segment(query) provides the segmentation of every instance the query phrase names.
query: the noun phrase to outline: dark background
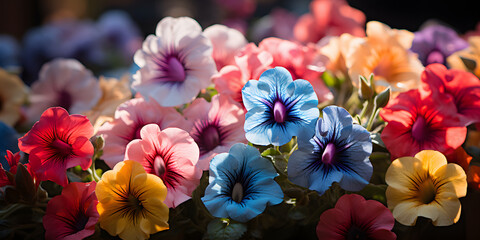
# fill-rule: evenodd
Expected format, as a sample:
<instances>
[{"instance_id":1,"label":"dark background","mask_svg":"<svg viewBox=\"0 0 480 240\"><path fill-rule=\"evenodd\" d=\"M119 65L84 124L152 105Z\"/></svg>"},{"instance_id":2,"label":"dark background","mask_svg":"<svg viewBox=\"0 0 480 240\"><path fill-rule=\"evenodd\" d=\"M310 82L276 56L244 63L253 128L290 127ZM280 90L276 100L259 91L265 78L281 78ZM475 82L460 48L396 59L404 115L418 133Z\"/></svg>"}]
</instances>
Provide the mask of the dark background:
<instances>
[{"instance_id":1,"label":"dark background","mask_svg":"<svg viewBox=\"0 0 480 240\"><path fill-rule=\"evenodd\" d=\"M122 9L129 13L145 35L153 32L158 21L165 16L186 15L195 18L204 27L220 22L223 16L221 11L213 0L139 0L135 1L131 0L0 0L0 34L10 34L20 41L27 30L50 20L67 16L78 18L88 18L95 19L103 12L110 9ZM480 21L480 1L474 0L441 1L425 0L346 0L350 5L364 12L367 17L367 21L374 20L381 21L393 28L406 29L415 32L427 19L434 19L439 20L455 29L460 33L475 29L476 24ZM283 7L293 12L298 16L308 11L309 0L257 0L257 9L249 20L253 21L267 14L275 7Z\"/></svg>"}]
</instances>

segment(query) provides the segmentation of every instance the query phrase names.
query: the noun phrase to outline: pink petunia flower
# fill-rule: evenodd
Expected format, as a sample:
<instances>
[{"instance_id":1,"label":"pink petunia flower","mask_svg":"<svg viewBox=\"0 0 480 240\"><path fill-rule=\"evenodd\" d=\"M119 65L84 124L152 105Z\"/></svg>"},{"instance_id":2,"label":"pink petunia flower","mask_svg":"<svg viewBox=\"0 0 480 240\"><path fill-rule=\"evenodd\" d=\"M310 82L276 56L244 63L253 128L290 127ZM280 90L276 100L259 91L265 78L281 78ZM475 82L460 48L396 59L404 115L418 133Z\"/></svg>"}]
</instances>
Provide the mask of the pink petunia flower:
<instances>
[{"instance_id":1,"label":"pink petunia flower","mask_svg":"<svg viewBox=\"0 0 480 240\"><path fill-rule=\"evenodd\" d=\"M396 239L396 235L391 231L395 223L395 220L390 210L379 202L374 200L365 200L362 196L355 194L346 194L339 198L334 208L326 211L320 216L320 220L316 228L316 231L318 239L329 239L333 240L348 239L376 239L381 240Z\"/></svg>"},{"instance_id":2,"label":"pink petunia flower","mask_svg":"<svg viewBox=\"0 0 480 240\"><path fill-rule=\"evenodd\" d=\"M88 140L93 136L93 127L89 120L84 116L75 114L69 115L67 111L60 107L54 107L48 109L41 115L40 120L33 125L32 129L19 139L19 147L21 151L29 154L29 163L32 170L40 181L49 180L66 187L68 181L66 173L66 169L79 165L85 170L90 167L94 150L92 143Z\"/></svg>"},{"instance_id":3,"label":"pink petunia flower","mask_svg":"<svg viewBox=\"0 0 480 240\"><path fill-rule=\"evenodd\" d=\"M401 93L395 98L390 100L387 106L381 110L380 115L388 124L382 132L381 137L391 155L392 160L400 157L413 156L422 150L435 150L447 155L462 145L465 140L467 131L466 127L461 123L460 118L456 115L457 110L454 103L449 98L432 98L432 96L422 97L418 90L416 89Z\"/></svg>"},{"instance_id":4,"label":"pink petunia flower","mask_svg":"<svg viewBox=\"0 0 480 240\"><path fill-rule=\"evenodd\" d=\"M174 18L170 17L166 17L159 22L156 29L156 35L149 35L143 43L143 47L135 53L134 61L140 68L133 77L134 81L132 85L133 89L141 93L144 97L155 99L160 105L169 107L176 106L190 102L198 95L199 91L205 88L210 84L212 75L216 73L216 68L215 63L212 57L212 48L210 40L202 33L201 26L193 19L186 17Z\"/></svg>"},{"instance_id":5,"label":"pink petunia flower","mask_svg":"<svg viewBox=\"0 0 480 240\"><path fill-rule=\"evenodd\" d=\"M61 107L74 114L80 114L89 110L98 102L102 94L97 79L93 76L92 72L84 67L81 63L74 59L57 59L43 65L39 75L39 79L32 84L30 96L30 100L31 104L27 110L27 117L33 121L37 121L39 117L47 108L56 106Z\"/></svg>"},{"instance_id":6,"label":"pink petunia flower","mask_svg":"<svg viewBox=\"0 0 480 240\"><path fill-rule=\"evenodd\" d=\"M128 144L125 156L125 160L133 160L142 163L146 172L160 177L163 181L168 191L167 196L164 202L169 208L174 208L185 201L191 198L191 194L196 188L202 175L202 170L196 166L199 155L199 148L190 135L184 130L177 128L168 128L161 131L158 125L150 124L143 127L140 133L142 138L134 140Z\"/></svg>"},{"instance_id":7,"label":"pink petunia flower","mask_svg":"<svg viewBox=\"0 0 480 240\"><path fill-rule=\"evenodd\" d=\"M466 126L473 123L480 122L480 82L478 78L471 73L462 70L454 69L449 70L442 64L430 64L425 69L421 76L421 93L428 95L433 94L435 98L452 98L456 106L458 114L459 114L462 122Z\"/></svg>"},{"instance_id":8,"label":"pink petunia flower","mask_svg":"<svg viewBox=\"0 0 480 240\"><path fill-rule=\"evenodd\" d=\"M99 215L96 208L98 201L94 191L96 186L96 182L85 183L77 182L72 182L63 189L61 194L52 198L48 203L46 212L43 218L43 225L45 229L45 237L47 240L54 239L63 239L68 240L83 239L95 233L95 226L99 219Z\"/></svg>"},{"instance_id":9,"label":"pink petunia flower","mask_svg":"<svg viewBox=\"0 0 480 240\"><path fill-rule=\"evenodd\" d=\"M325 36L339 36L344 33L348 33L358 37L365 37L365 32L364 27L366 19L365 14L359 10L353 8L348 5L347 1L343 0L315 0L310 3L310 13L305 14L300 17L294 29L294 34L296 39L302 42L311 42L316 43Z\"/></svg>"},{"instance_id":10,"label":"pink petunia flower","mask_svg":"<svg viewBox=\"0 0 480 240\"><path fill-rule=\"evenodd\" d=\"M249 80L253 79L258 80L261 74L266 70L270 68L273 61L272 55L266 51L257 47L254 43L249 43L234 57L235 61L235 65L228 65L222 68L217 74L213 76L213 82L214 80L216 90L221 94L227 95L243 106L242 95L241 91L243 87Z\"/></svg>"},{"instance_id":11,"label":"pink petunia flower","mask_svg":"<svg viewBox=\"0 0 480 240\"><path fill-rule=\"evenodd\" d=\"M280 66L286 68L291 74L293 79L303 79L309 81L312 85L317 96L319 103L333 99L333 95L326 86L321 78L321 74L322 74L328 61L328 58L319 52L314 44L307 44L306 46L290 41L272 37L265 39L259 44L259 48L265 50L271 54L273 58L272 66Z\"/></svg>"},{"instance_id":12,"label":"pink petunia flower","mask_svg":"<svg viewBox=\"0 0 480 240\"><path fill-rule=\"evenodd\" d=\"M140 132L143 126L151 123L155 123L162 129L169 127L178 127L182 129L188 129L188 124L184 118L172 107L162 107L153 99L147 101L143 98L134 98L120 105L115 112L115 117L113 121L103 124L98 130L97 135L103 135L105 141L105 145L102 158L110 168L113 168L116 164L124 159L125 152L127 144L132 140L141 138Z\"/></svg>"},{"instance_id":13,"label":"pink petunia flower","mask_svg":"<svg viewBox=\"0 0 480 240\"><path fill-rule=\"evenodd\" d=\"M209 164L211 159L218 154L228 152L231 146L237 143L247 143L243 127L245 119L244 116L245 112L241 106L228 96L219 94L214 96L209 104L204 98L197 98L183 113L185 117L189 120L193 122L193 127L189 132L199 147L200 151L200 157L197 166L204 171L209 169Z\"/></svg>"},{"instance_id":14,"label":"pink petunia flower","mask_svg":"<svg viewBox=\"0 0 480 240\"><path fill-rule=\"evenodd\" d=\"M243 34L237 30L220 24L216 24L209 27L204 30L204 35L212 42L213 50L212 56L215 61L218 70L227 65L234 64L234 57L237 52L246 45L247 45L247 41Z\"/></svg>"}]
</instances>

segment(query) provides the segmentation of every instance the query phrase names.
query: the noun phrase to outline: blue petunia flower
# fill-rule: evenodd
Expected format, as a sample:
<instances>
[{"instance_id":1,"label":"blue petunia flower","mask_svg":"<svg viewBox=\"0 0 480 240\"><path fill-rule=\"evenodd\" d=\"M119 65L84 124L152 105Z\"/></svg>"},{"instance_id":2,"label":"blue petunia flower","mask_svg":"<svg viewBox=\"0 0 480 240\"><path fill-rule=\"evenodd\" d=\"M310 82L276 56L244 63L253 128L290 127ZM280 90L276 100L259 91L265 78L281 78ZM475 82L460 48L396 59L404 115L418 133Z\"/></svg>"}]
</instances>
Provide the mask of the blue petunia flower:
<instances>
[{"instance_id":1,"label":"blue petunia flower","mask_svg":"<svg viewBox=\"0 0 480 240\"><path fill-rule=\"evenodd\" d=\"M290 157L288 163L288 176L289 180L296 184L316 191L321 195L330 187L333 182L338 182L342 188L348 191L359 191L368 184L373 172L373 168L369 158L372 152L372 144L369 132L364 128L358 124L354 124L351 116L345 109L335 106L328 106L323 111L323 118L318 119L313 137L301 134L298 138L299 149L294 152Z\"/></svg>"},{"instance_id":2,"label":"blue petunia flower","mask_svg":"<svg viewBox=\"0 0 480 240\"><path fill-rule=\"evenodd\" d=\"M274 178L278 175L273 166L267 159L261 157L260 153L256 148L241 143L237 143L231 147L229 153L223 153L216 156L210 161L209 180L209 184L205 191L205 195L202 200L206 207L213 216L221 218L229 218L241 222L246 222L263 212L268 204L273 205L280 204L283 200L283 192L279 185L275 182Z\"/></svg>"},{"instance_id":3,"label":"blue petunia flower","mask_svg":"<svg viewBox=\"0 0 480 240\"><path fill-rule=\"evenodd\" d=\"M313 129L316 120L319 116L318 104L318 100L312 86L308 81L301 79L293 81L290 72L282 67L275 67L275 68L267 70L261 75L259 80L251 80L246 83L242 90L242 94L243 102L247 111L244 127L247 140L254 144L261 145L267 145L271 144L278 146L286 144L303 129Z\"/></svg>"},{"instance_id":4,"label":"blue petunia flower","mask_svg":"<svg viewBox=\"0 0 480 240\"><path fill-rule=\"evenodd\" d=\"M0 121L0 136L2 136L0 142L0 163L4 168L5 170L9 171L10 167L7 161L4 157L7 154L6 151L9 150L14 153L18 152L19 151L18 144L18 138L20 137L18 133L11 127L4 123L5 122Z\"/></svg>"}]
</instances>

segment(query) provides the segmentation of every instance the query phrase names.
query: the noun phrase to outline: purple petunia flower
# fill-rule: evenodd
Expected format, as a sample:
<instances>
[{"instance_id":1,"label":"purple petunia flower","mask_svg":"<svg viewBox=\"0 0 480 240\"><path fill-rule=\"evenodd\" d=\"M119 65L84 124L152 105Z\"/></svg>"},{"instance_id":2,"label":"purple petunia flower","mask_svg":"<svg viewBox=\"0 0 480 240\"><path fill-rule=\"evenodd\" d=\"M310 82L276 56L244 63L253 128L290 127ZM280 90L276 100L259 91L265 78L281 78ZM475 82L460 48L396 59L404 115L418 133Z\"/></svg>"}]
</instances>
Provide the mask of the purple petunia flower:
<instances>
[{"instance_id":1,"label":"purple petunia flower","mask_svg":"<svg viewBox=\"0 0 480 240\"><path fill-rule=\"evenodd\" d=\"M372 151L372 144L369 132L364 128L357 124L353 124L353 120L349 113L343 108L335 106L328 106L323 111L323 118L318 118L314 136L309 136L302 133L298 138L298 144L299 148L290 156L288 163L288 176L289 180L296 184L316 191L321 195L330 187L333 182L338 182L342 188L348 191L359 191L368 184L373 172L373 168L369 158Z\"/></svg>"},{"instance_id":2,"label":"purple petunia flower","mask_svg":"<svg viewBox=\"0 0 480 240\"><path fill-rule=\"evenodd\" d=\"M469 46L466 41L459 37L457 33L452 29L448 27L440 25L431 25L417 32L415 32L415 36L412 45L411 50L416 53L424 66L426 66L432 63L438 63L445 64L446 58L455 52L463 49Z\"/></svg>"}]
</instances>

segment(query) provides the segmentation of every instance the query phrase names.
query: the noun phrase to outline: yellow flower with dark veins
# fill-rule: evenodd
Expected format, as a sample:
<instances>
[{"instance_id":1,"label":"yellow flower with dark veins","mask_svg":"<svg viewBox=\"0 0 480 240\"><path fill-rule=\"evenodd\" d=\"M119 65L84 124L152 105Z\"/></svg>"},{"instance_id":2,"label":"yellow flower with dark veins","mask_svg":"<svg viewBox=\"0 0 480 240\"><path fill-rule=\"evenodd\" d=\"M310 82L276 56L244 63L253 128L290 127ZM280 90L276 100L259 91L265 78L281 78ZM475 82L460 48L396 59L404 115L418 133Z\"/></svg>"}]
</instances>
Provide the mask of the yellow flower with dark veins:
<instances>
[{"instance_id":1,"label":"yellow flower with dark veins","mask_svg":"<svg viewBox=\"0 0 480 240\"><path fill-rule=\"evenodd\" d=\"M411 226L415 225L416 221L419 216L431 219L434 226L447 226L455 223L459 220L461 211L461 205L458 198L466 196L467 186L466 175L464 171L459 165L451 163L447 164L446 158L442 153L432 150L423 150L415 155L415 157L404 157L394 160L386 173L385 179L388 186L386 192L387 204L392 212L395 219L402 224Z\"/></svg>"},{"instance_id":2,"label":"yellow flower with dark veins","mask_svg":"<svg viewBox=\"0 0 480 240\"><path fill-rule=\"evenodd\" d=\"M99 202L97 208L100 217L99 219L100 227L113 236L119 235L121 239L147 239L151 234L168 229L169 208L163 203L167 194L167 189L161 179L155 175L146 173L142 165L136 161L128 160L117 163L113 169L104 173L95 190Z\"/></svg>"}]
</instances>

